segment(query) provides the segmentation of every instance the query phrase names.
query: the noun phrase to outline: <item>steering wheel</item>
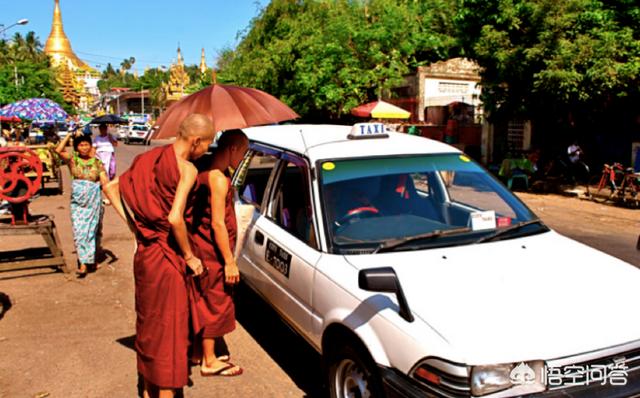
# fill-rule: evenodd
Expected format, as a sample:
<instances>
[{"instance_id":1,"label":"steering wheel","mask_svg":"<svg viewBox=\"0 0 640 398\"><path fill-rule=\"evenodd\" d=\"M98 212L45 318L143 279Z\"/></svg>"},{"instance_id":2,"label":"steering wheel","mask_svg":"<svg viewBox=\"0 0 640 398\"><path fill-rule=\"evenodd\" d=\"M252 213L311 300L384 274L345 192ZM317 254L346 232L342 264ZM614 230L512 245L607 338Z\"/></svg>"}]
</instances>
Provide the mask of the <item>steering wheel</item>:
<instances>
[{"instance_id":1,"label":"steering wheel","mask_svg":"<svg viewBox=\"0 0 640 398\"><path fill-rule=\"evenodd\" d=\"M363 206L361 207L354 208L346 212L346 214L336 221L336 225L340 226L351 223L362 218L379 217L380 213L376 207L372 206Z\"/></svg>"}]
</instances>

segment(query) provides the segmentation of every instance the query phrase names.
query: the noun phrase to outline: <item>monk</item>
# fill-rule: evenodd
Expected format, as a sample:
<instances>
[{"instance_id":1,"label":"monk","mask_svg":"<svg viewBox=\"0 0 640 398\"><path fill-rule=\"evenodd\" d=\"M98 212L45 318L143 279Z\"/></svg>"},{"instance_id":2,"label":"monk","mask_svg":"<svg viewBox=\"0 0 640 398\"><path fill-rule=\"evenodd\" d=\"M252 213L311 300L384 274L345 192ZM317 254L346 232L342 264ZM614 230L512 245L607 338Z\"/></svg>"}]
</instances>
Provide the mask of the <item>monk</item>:
<instances>
[{"instance_id":1,"label":"monk","mask_svg":"<svg viewBox=\"0 0 640 398\"><path fill-rule=\"evenodd\" d=\"M203 329L198 337L202 339L203 358L201 364L201 375L206 376L239 376L243 369L216 356L216 344L224 344L223 336L235 330L235 310L229 288L239 282L240 278L238 268L233 255L236 242L237 228L233 197L234 190L231 184L230 168L236 169L244 157L249 145L246 135L240 130L224 131L218 140L212 159L203 167L206 171L200 173L198 177L197 204L211 203L209 206L200 205L194 209L191 230L191 236L196 256L201 259L208 271L200 280L202 299L196 304L196 311Z\"/></svg>"},{"instance_id":2,"label":"monk","mask_svg":"<svg viewBox=\"0 0 640 398\"><path fill-rule=\"evenodd\" d=\"M214 137L214 129L209 119L203 115L193 114L186 118L180 126L175 143L154 149L136 157L128 170L109 184L106 191L116 211L125 219L136 236L137 248L134 259L135 298L137 315L135 348L137 353L137 368L144 381L143 397L173 397L175 392L188 384L189 310L189 299L186 280L187 274L200 275L204 269L200 259L194 255L188 237L184 215L190 192L196 183L197 169L191 162L206 152Z\"/></svg>"}]
</instances>

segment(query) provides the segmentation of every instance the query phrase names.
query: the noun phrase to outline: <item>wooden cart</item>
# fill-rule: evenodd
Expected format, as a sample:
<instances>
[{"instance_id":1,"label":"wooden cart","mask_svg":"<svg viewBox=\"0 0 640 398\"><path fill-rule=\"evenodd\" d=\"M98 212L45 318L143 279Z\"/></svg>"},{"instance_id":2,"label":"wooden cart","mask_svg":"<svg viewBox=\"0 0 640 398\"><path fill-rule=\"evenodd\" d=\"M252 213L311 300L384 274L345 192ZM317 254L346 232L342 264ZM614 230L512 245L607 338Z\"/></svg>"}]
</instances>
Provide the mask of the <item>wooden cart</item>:
<instances>
[{"instance_id":1,"label":"wooden cart","mask_svg":"<svg viewBox=\"0 0 640 398\"><path fill-rule=\"evenodd\" d=\"M36 153L42 162L43 167L41 188L45 189L47 183L54 183L54 188L58 194L63 194L63 182L61 164L59 158L54 152L54 147L44 144L46 145L29 145L28 147ZM35 174L32 172L27 174L27 177L34 178Z\"/></svg>"}]
</instances>

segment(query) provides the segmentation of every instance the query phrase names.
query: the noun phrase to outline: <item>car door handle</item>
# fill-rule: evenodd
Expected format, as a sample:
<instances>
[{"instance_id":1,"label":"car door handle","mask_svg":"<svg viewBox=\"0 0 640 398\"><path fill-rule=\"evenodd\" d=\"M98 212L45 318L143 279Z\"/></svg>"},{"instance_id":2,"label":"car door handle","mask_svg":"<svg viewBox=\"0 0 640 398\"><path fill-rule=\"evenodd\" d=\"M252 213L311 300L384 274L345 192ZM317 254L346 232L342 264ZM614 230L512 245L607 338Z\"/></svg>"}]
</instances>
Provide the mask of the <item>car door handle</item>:
<instances>
[{"instance_id":1,"label":"car door handle","mask_svg":"<svg viewBox=\"0 0 640 398\"><path fill-rule=\"evenodd\" d=\"M254 237L254 241L259 245L263 245L264 243L264 235L260 231L256 231Z\"/></svg>"}]
</instances>

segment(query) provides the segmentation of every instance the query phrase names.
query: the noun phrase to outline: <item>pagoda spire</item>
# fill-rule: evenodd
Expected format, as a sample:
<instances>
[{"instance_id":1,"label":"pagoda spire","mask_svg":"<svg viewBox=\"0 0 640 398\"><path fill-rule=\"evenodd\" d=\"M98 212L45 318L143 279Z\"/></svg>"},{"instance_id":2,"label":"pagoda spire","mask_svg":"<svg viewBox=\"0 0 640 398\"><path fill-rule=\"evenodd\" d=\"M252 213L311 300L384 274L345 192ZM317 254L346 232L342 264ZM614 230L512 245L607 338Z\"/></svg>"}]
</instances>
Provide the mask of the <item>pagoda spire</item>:
<instances>
[{"instance_id":1,"label":"pagoda spire","mask_svg":"<svg viewBox=\"0 0 640 398\"><path fill-rule=\"evenodd\" d=\"M50 34L45 45L44 52L52 58L52 64L55 66L59 66L64 63L71 63L71 67L88 70L92 69L88 65L78 58L73 51L69 40L64 31L59 0L55 0L52 26Z\"/></svg>"},{"instance_id":2,"label":"pagoda spire","mask_svg":"<svg viewBox=\"0 0 640 398\"><path fill-rule=\"evenodd\" d=\"M183 60L181 52L180 46L178 43L177 54L177 65L183 66Z\"/></svg>"},{"instance_id":3,"label":"pagoda spire","mask_svg":"<svg viewBox=\"0 0 640 398\"><path fill-rule=\"evenodd\" d=\"M201 53L200 70L201 74L205 74L208 68L207 67L206 62L205 51L203 47Z\"/></svg>"}]
</instances>

